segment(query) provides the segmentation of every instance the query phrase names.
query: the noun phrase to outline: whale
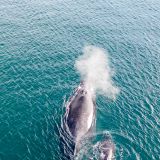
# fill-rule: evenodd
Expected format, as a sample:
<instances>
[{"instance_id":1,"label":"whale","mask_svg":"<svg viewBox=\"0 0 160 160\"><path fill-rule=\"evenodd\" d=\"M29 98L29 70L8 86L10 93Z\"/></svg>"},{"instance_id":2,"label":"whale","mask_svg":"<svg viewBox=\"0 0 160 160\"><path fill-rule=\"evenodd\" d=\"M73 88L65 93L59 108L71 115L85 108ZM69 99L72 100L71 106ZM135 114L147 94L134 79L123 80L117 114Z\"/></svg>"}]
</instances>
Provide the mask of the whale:
<instances>
[{"instance_id":1,"label":"whale","mask_svg":"<svg viewBox=\"0 0 160 160\"><path fill-rule=\"evenodd\" d=\"M93 132L96 121L95 120L96 109L95 108L96 104L95 103L95 99L93 95L92 94L91 89L87 88L85 84L82 82L81 82L74 92L74 93L69 99L69 100L66 105L66 112L64 118L65 128L67 132L72 137L74 144L74 149L73 153L74 157L79 151L82 145L82 141Z\"/></svg>"},{"instance_id":2,"label":"whale","mask_svg":"<svg viewBox=\"0 0 160 160\"><path fill-rule=\"evenodd\" d=\"M114 143L110 140L105 140L101 142L100 142L98 146L98 147L100 154L100 158L98 159L103 160L113 160L114 157L115 147Z\"/></svg>"}]
</instances>

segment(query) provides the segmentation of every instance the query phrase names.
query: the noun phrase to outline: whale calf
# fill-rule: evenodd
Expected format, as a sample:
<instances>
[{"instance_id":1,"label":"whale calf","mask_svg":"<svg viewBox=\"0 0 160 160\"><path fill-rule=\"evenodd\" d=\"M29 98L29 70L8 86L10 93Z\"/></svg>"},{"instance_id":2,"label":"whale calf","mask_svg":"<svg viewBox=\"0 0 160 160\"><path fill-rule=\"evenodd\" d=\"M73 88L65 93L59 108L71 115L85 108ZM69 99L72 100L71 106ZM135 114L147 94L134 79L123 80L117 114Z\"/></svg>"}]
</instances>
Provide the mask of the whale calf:
<instances>
[{"instance_id":1,"label":"whale calf","mask_svg":"<svg viewBox=\"0 0 160 160\"><path fill-rule=\"evenodd\" d=\"M95 123L95 102L90 90L87 88L83 82L81 82L77 89L75 91L73 95L66 106L65 123L67 129L70 135L73 139L75 145L74 148L74 155L76 155L80 149L81 145L81 141L89 134L90 134L92 130Z\"/></svg>"},{"instance_id":2,"label":"whale calf","mask_svg":"<svg viewBox=\"0 0 160 160\"><path fill-rule=\"evenodd\" d=\"M112 160L114 156L115 148L115 146L111 140L105 140L101 142L100 142L98 147L100 154L100 160Z\"/></svg>"}]
</instances>

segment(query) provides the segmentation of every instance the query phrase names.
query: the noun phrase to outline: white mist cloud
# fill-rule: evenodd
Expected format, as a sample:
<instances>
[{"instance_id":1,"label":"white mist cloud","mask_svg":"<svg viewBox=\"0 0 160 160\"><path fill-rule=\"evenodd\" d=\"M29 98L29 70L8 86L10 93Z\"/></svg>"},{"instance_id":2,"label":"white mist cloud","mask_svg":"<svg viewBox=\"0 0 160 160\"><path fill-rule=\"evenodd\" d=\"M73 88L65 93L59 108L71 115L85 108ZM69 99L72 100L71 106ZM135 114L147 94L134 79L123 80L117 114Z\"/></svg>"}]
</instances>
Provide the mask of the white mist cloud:
<instances>
[{"instance_id":1,"label":"white mist cloud","mask_svg":"<svg viewBox=\"0 0 160 160\"><path fill-rule=\"evenodd\" d=\"M112 80L113 71L111 69L109 65L109 60L107 54L103 49L93 46L86 46L83 51L83 55L79 57L75 64L75 66L81 75L82 81L83 79L86 85L89 89L92 89L94 95L96 95L96 93L105 95L106 96L109 98L115 99L117 94L119 93L119 91L118 87L115 86Z\"/></svg>"}]
</instances>

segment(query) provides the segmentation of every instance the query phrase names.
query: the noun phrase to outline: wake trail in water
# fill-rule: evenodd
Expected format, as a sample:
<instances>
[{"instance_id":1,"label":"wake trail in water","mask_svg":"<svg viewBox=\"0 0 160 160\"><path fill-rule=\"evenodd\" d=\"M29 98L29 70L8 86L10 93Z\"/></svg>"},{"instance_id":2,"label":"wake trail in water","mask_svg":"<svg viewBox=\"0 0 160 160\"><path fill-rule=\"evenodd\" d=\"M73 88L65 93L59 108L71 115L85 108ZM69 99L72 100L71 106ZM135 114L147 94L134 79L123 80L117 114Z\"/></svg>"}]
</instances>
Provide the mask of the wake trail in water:
<instances>
[{"instance_id":1,"label":"wake trail in water","mask_svg":"<svg viewBox=\"0 0 160 160\"><path fill-rule=\"evenodd\" d=\"M106 53L103 49L93 46L86 46L83 51L83 55L80 56L76 62L75 65L76 68L80 74L82 79L84 82L87 88L91 90L93 96L96 96L96 94L102 94L109 98L114 99L116 98L116 96L119 92L119 91L118 87L115 86L112 80L113 72L109 65L109 60L107 52Z\"/></svg>"}]
</instances>

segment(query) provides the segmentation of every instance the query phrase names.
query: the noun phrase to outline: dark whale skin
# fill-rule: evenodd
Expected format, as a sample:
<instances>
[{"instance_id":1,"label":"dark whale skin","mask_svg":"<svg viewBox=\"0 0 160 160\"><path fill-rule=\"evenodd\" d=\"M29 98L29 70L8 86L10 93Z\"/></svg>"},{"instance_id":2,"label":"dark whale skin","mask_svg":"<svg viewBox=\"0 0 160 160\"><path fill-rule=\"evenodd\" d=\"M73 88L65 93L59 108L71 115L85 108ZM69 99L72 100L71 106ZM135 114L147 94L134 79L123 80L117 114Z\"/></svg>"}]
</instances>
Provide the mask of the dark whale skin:
<instances>
[{"instance_id":1,"label":"dark whale skin","mask_svg":"<svg viewBox=\"0 0 160 160\"><path fill-rule=\"evenodd\" d=\"M69 133L73 139L75 145L74 150L74 154L75 154L79 151L81 144L81 140L82 142L83 138L88 136L91 132L94 127L95 123L95 102L94 102L92 94L91 95L90 90L86 89L85 85L82 83L81 83L71 98L66 106L66 113L65 118L66 126L69 132Z\"/></svg>"}]
</instances>

